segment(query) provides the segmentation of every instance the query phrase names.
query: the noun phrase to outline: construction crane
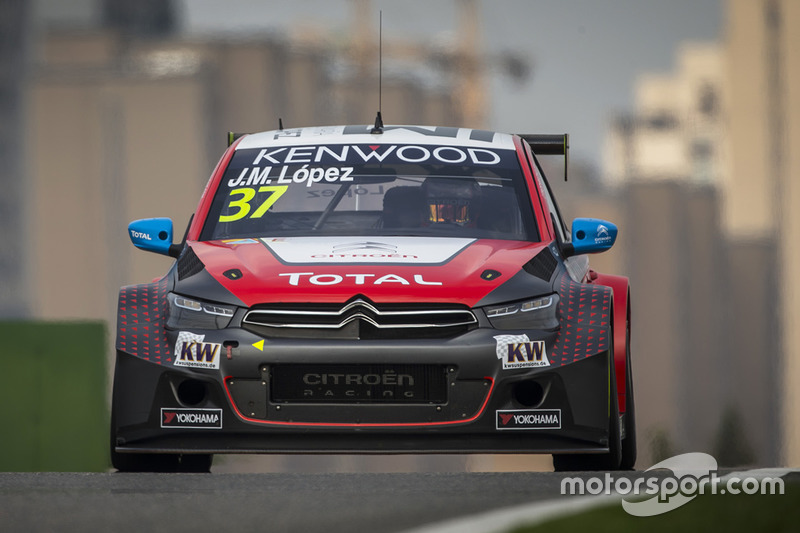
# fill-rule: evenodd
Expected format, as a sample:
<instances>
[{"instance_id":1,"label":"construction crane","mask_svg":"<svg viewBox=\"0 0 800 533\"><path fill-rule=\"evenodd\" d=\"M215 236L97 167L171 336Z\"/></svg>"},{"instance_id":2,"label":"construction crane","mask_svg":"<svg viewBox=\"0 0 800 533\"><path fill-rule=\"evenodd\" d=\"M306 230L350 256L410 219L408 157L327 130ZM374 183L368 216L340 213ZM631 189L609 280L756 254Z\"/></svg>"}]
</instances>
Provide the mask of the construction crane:
<instances>
[{"instance_id":1,"label":"construction crane","mask_svg":"<svg viewBox=\"0 0 800 533\"><path fill-rule=\"evenodd\" d=\"M479 0L456 0L457 22L454 30L455 40L444 45L435 45L413 41L386 40L382 43L383 61L392 60L431 66L432 70L445 77L452 90L461 123L476 127L485 127L487 123L488 99L488 74L497 72L519 82L526 80L531 73L532 61L516 53L506 52L495 54L484 54ZM359 79L368 79L377 73L376 62L378 43L378 26L371 0L352 0L352 26L348 46L349 58ZM371 87L365 84L354 95L355 105L364 104L365 98L369 98Z\"/></svg>"}]
</instances>

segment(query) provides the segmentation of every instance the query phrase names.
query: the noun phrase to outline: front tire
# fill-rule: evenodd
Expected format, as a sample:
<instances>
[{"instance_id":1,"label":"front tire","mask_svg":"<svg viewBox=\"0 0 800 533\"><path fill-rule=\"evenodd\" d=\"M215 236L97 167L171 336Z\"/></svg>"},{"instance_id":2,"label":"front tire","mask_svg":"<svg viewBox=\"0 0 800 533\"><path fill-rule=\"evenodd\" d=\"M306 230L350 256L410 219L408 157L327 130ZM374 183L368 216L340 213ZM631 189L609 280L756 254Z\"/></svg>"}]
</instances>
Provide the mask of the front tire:
<instances>
[{"instance_id":1,"label":"front tire","mask_svg":"<svg viewBox=\"0 0 800 533\"><path fill-rule=\"evenodd\" d=\"M621 470L633 470L637 457L636 427L635 420L635 407L632 368L630 349L630 324L627 328L626 371L626 409L624 418L625 422L625 437L622 441L622 455L620 467Z\"/></svg>"},{"instance_id":2,"label":"front tire","mask_svg":"<svg viewBox=\"0 0 800 533\"><path fill-rule=\"evenodd\" d=\"M112 451L111 455L113 467L119 472L146 472L169 473L209 473L213 459L212 454L158 454L120 453Z\"/></svg>"}]
</instances>

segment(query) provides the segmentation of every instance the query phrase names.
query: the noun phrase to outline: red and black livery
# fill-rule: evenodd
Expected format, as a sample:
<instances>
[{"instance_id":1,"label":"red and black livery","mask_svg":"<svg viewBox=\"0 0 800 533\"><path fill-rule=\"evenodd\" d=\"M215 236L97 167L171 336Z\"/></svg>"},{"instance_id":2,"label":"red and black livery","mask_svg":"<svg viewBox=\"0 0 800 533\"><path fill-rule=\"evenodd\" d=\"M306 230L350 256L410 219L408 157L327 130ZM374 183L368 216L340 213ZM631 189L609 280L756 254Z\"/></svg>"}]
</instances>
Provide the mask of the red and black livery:
<instances>
[{"instance_id":1,"label":"red and black livery","mask_svg":"<svg viewBox=\"0 0 800 533\"><path fill-rule=\"evenodd\" d=\"M136 247L175 257L174 266L157 282L122 288L119 299L111 437L112 461L119 470L207 470L215 453L553 453L556 469L630 469L636 456L629 336L629 290L627 278L593 272L585 255L610 249L618 233L613 223L576 218L567 230L536 156L567 153L567 136L513 135L457 128L344 126L271 131L233 139L211 177L183 241L174 244L170 219L150 219L131 222L129 234Z\"/></svg>"}]
</instances>

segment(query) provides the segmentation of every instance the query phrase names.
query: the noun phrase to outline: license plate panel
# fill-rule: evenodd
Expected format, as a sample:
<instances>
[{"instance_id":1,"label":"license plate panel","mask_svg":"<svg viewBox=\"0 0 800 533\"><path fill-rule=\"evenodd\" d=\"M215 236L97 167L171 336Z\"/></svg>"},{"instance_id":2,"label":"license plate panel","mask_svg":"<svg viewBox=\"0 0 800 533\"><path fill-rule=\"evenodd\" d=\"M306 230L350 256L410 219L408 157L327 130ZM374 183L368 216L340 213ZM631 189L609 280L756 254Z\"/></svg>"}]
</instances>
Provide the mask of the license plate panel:
<instances>
[{"instance_id":1,"label":"license plate panel","mask_svg":"<svg viewBox=\"0 0 800 533\"><path fill-rule=\"evenodd\" d=\"M446 367L441 365L367 364L290 364L272 366L270 373L270 401L277 403L291 402L312 403L432 403L442 404L447 402L447 378Z\"/></svg>"}]
</instances>

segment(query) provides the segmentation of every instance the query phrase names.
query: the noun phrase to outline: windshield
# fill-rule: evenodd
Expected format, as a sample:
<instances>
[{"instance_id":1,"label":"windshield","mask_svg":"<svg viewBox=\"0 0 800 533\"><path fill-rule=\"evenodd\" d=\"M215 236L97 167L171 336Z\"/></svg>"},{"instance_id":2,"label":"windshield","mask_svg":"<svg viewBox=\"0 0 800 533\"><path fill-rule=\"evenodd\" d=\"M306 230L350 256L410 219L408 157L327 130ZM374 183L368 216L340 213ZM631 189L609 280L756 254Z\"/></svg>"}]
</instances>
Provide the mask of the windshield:
<instances>
[{"instance_id":1,"label":"windshield","mask_svg":"<svg viewBox=\"0 0 800 533\"><path fill-rule=\"evenodd\" d=\"M201 240L256 237L347 235L362 236L375 235L464 237L535 241L539 240L522 172L514 150L424 145L315 145L239 150L235 152L218 187L201 235Z\"/></svg>"}]
</instances>

